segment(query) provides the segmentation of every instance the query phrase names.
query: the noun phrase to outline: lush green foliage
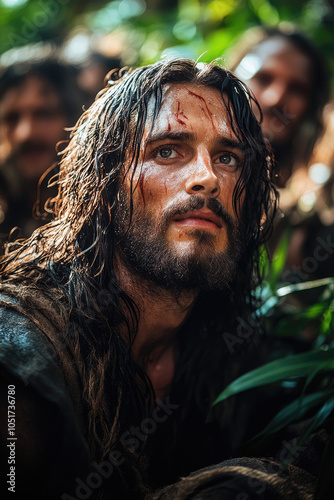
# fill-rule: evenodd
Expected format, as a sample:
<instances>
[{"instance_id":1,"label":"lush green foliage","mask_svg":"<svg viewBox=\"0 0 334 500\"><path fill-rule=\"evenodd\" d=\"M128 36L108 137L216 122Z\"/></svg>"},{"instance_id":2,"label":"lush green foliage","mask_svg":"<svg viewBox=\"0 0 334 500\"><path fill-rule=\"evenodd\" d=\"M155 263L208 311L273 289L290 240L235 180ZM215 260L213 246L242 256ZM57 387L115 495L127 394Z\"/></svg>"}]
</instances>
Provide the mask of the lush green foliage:
<instances>
[{"instance_id":1,"label":"lush green foliage","mask_svg":"<svg viewBox=\"0 0 334 500\"><path fill-rule=\"evenodd\" d=\"M96 35L115 33L127 46L123 53L125 64L141 64L155 61L163 55L172 53L210 60L223 55L228 57L229 49L247 28L260 24L275 25L284 22L290 22L295 24L312 38L322 51L334 70L332 59L332 34L334 22L334 0L296 0L292 2L288 0L177 0L116 0L109 2L98 0L0 0L0 54L13 47L50 39L58 44L62 43L74 29L83 28Z\"/></svg>"},{"instance_id":2,"label":"lush green foliage","mask_svg":"<svg viewBox=\"0 0 334 500\"><path fill-rule=\"evenodd\" d=\"M293 399L280 410L262 431L252 438L251 443L254 449L264 449L266 445L277 433L293 423L306 422L305 428L298 440L298 446L302 445L308 436L318 429L325 423L332 422L334 410L334 278L330 277L313 281L280 286L280 281L289 242L289 233L281 241L274 259L270 266L263 253L263 267L266 272L266 279L263 286L256 291L260 302L258 313L263 320L266 332L269 338L281 340L281 349L271 352L272 360L266 364L234 380L219 396L214 403L215 405L238 393L252 389L265 389L279 392L280 388L287 387L293 389ZM321 472L323 477L320 483L323 489L333 487L328 484L333 474L329 472L334 465L334 430L323 455ZM319 489L316 499L321 499L323 491Z\"/></svg>"}]
</instances>

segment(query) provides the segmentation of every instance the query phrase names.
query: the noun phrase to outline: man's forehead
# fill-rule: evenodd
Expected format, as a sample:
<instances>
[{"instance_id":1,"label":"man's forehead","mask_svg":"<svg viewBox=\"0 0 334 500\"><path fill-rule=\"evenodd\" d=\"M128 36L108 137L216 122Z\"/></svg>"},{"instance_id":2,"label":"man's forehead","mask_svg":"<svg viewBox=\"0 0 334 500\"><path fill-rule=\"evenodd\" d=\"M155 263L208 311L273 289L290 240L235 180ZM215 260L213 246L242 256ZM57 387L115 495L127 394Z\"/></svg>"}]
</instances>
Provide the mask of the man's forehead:
<instances>
[{"instance_id":1,"label":"man's forehead","mask_svg":"<svg viewBox=\"0 0 334 500\"><path fill-rule=\"evenodd\" d=\"M203 127L211 127L222 132L231 129L230 116L220 92L217 88L190 83L171 83L163 86L161 103L158 111L156 109L156 102L154 97L151 98L148 108L148 122L145 130L150 133L157 129L161 130L166 129L176 129L185 130L188 128L200 123ZM152 128L152 122L155 115L155 120ZM231 110L233 117L233 110Z\"/></svg>"},{"instance_id":2,"label":"man's forehead","mask_svg":"<svg viewBox=\"0 0 334 500\"><path fill-rule=\"evenodd\" d=\"M29 103L33 105L37 102L56 104L60 106L61 102L60 96L56 90L44 77L37 75L30 75L4 93L1 104L3 108L18 107L23 104Z\"/></svg>"},{"instance_id":3,"label":"man's forehead","mask_svg":"<svg viewBox=\"0 0 334 500\"><path fill-rule=\"evenodd\" d=\"M264 41L253 49L253 56L259 60L259 69L264 65L275 68L279 59L291 72L291 75L301 80L305 80L306 83L309 82L312 66L311 59L301 50L297 46L287 39L277 36Z\"/></svg>"},{"instance_id":4,"label":"man's forehead","mask_svg":"<svg viewBox=\"0 0 334 500\"><path fill-rule=\"evenodd\" d=\"M162 100L161 107L175 103L178 98L181 100L183 105L188 103L192 105L197 101L199 105L203 105L204 101L208 104L222 108L224 107L223 100L220 91L216 88L202 84L188 83L171 83L163 86L162 91Z\"/></svg>"},{"instance_id":5,"label":"man's forehead","mask_svg":"<svg viewBox=\"0 0 334 500\"><path fill-rule=\"evenodd\" d=\"M148 102L147 107L147 117L152 120L156 112L156 106L157 106L156 102L156 98L153 94ZM168 84L164 84L162 87L162 95L160 107L165 103L166 99L166 95L168 95L170 91L174 89L175 88L177 84L169 83ZM159 114L159 109L158 112Z\"/></svg>"}]
</instances>

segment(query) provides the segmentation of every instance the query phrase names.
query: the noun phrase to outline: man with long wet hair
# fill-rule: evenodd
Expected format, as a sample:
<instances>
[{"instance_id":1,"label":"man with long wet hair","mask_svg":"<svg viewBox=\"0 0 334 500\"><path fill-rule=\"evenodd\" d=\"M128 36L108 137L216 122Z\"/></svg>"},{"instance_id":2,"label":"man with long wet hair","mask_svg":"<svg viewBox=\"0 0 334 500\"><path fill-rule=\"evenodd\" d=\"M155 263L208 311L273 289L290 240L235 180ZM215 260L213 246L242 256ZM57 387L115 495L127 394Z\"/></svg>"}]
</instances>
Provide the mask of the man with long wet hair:
<instances>
[{"instance_id":1,"label":"man with long wet hair","mask_svg":"<svg viewBox=\"0 0 334 500\"><path fill-rule=\"evenodd\" d=\"M34 493L34 498L143 498L154 490L178 480L179 476L234 455L246 431L238 425L238 410L234 403L220 406L205 423L213 401L229 381L261 360L255 323L253 290L259 283L259 252L269 230L276 203L271 177L271 155L251 109L252 97L243 83L220 66L173 59L127 72L113 72L107 85L77 123L60 164L58 195L54 202L52 222L36 230L28 240L11 243L1 261L1 349L2 395L10 387L15 400L16 489ZM243 324L253 331L232 343ZM1 431L7 439L7 426L1 422Z\"/></svg>"}]
</instances>

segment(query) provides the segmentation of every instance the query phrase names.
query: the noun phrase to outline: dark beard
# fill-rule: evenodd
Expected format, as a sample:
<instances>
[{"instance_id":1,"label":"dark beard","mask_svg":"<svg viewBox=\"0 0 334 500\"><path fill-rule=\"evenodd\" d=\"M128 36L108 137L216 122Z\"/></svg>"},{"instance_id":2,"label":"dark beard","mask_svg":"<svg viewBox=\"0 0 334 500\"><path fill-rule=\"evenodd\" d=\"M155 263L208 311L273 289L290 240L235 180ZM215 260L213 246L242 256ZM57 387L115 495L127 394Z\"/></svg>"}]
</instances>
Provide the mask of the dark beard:
<instances>
[{"instance_id":1,"label":"dark beard","mask_svg":"<svg viewBox=\"0 0 334 500\"><path fill-rule=\"evenodd\" d=\"M179 203L170 207L162 214L161 223L157 224L149 212L142 209L134 208L131 219L130 214L130 205L129 196L121 189L119 203L115 218L116 247L124 264L129 269L143 279L163 289L178 292L185 290L208 291L223 290L227 288L235 276L240 249L240 243L238 233L234 221L218 200L212 198L205 205L205 199L200 195L195 195L183 204ZM188 232L199 242L195 251L178 254L165 239L166 230L175 215L202 208L205 206L223 219L227 228L229 245L227 249L219 254L215 253L214 242L215 236L207 231L196 229Z\"/></svg>"}]
</instances>

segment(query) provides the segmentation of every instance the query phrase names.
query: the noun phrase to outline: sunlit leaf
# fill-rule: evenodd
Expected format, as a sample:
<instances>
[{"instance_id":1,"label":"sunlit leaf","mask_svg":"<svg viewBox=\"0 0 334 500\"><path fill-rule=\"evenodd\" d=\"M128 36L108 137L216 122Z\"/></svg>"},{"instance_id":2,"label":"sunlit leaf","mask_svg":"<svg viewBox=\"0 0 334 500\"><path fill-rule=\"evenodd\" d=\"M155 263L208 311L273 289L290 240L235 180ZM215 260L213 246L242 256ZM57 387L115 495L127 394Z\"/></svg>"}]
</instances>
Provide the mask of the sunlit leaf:
<instances>
[{"instance_id":1,"label":"sunlit leaf","mask_svg":"<svg viewBox=\"0 0 334 500\"><path fill-rule=\"evenodd\" d=\"M291 228L290 226L281 239L273 258L268 271L268 275L266 279L267 280L272 291L276 290L278 286L279 279L282 274L286 260L288 249L290 243L291 237Z\"/></svg>"},{"instance_id":2,"label":"sunlit leaf","mask_svg":"<svg viewBox=\"0 0 334 500\"><path fill-rule=\"evenodd\" d=\"M334 285L334 278L328 277L329 278L324 278L316 280L310 281L294 284L292 284L279 288L276 293L279 297L283 297L296 292L302 292L318 288L329 285Z\"/></svg>"},{"instance_id":3,"label":"sunlit leaf","mask_svg":"<svg viewBox=\"0 0 334 500\"><path fill-rule=\"evenodd\" d=\"M289 356L285 358L273 361L241 376L230 384L218 397L213 404L216 404L235 394L254 388L285 380L292 377L305 377L318 368L318 371L334 369L334 349L325 350L321 349L309 351L305 353Z\"/></svg>"},{"instance_id":4,"label":"sunlit leaf","mask_svg":"<svg viewBox=\"0 0 334 500\"><path fill-rule=\"evenodd\" d=\"M327 309L324 313L323 315L323 319L321 325L320 333L323 335L330 333L330 331L334 329L334 317L333 312L331 309Z\"/></svg>"}]
</instances>

